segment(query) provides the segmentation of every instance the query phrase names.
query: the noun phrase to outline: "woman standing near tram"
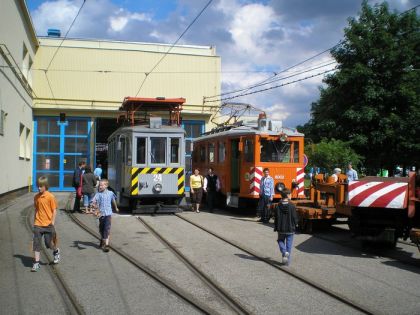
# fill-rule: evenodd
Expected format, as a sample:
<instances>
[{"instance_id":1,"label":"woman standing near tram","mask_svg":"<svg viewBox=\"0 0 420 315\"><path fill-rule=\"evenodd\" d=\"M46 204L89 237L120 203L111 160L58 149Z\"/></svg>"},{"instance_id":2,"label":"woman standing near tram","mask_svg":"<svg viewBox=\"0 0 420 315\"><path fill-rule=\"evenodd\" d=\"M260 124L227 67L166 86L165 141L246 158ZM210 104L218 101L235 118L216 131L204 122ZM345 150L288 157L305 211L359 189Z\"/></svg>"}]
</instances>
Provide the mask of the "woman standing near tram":
<instances>
[{"instance_id":1,"label":"woman standing near tram","mask_svg":"<svg viewBox=\"0 0 420 315\"><path fill-rule=\"evenodd\" d=\"M194 212L195 210L198 214L200 212L199 209L202 198L203 192L203 187L204 181L203 176L199 174L199 170L200 169L196 168L194 170L194 174L190 176L191 199L192 207Z\"/></svg>"}]
</instances>

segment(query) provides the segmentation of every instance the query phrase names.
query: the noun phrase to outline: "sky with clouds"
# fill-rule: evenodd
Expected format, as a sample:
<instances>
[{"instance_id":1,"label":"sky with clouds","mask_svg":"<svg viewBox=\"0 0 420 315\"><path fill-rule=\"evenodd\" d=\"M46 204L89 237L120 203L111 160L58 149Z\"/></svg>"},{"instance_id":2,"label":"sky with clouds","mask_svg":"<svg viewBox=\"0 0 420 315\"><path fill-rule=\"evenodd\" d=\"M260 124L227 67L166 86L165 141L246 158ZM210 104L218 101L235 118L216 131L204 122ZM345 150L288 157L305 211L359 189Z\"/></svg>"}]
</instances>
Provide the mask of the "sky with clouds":
<instances>
[{"instance_id":1,"label":"sky with clouds","mask_svg":"<svg viewBox=\"0 0 420 315\"><path fill-rule=\"evenodd\" d=\"M213 0L210 5L184 36L178 44L214 46L222 61L222 92L242 90L239 94L247 94L254 91L268 88L311 76L334 68L331 56L325 53L305 63L286 72L282 71L335 45L343 36L343 28L347 26L347 18L357 16L362 0L262 0L258 1L246 0ZM87 0L68 37L73 38L103 39L129 41L152 42L172 44L187 27L209 0ZM284 125L292 127L307 122L310 116L310 105L319 98L319 87L322 83L322 75L262 92L243 96L226 101L248 103L264 110L273 118L284 120ZM59 28L64 36L84 0L26 0L37 34L45 37L48 28ZM391 9L401 12L416 6L419 0L388 0ZM246 90L251 85L260 83L272 77L275 82L262 85L256 89ZM229 97L237 94L228 94L222 97ZM379 2L371 0L371 4Z\"/></svg>"}]
</instances>

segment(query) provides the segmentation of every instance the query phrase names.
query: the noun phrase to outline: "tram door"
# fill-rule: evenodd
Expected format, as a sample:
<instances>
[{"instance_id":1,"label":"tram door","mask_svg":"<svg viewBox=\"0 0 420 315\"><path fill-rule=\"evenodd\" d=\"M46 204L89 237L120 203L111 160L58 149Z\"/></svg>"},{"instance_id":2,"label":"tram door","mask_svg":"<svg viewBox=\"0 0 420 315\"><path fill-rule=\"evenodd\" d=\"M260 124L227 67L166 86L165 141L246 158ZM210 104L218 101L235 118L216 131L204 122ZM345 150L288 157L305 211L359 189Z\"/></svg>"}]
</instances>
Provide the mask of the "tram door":
<instances>
[{"instance_id":1,"label":"tram door","mask_svg":"<svg viewBox=\"0 0 420 315\"><path fill-rule=\"evenodd\" d=\"M240 162L239 139L232 139L231 142L231 190L229 190L233 193L239 193L240 189Z\"/></svg>"},{"instance_id":2,"label":"tram door","mask_svg":"<svg viewBox=\"0 0 420 315\"><path fill-rule=\"evenodd\" d=\"M117 155L116 160L115 166L116 176L116 187L114 188L116 191L120 191L124 184L123 180L124 174L126 155L126 139L123 137L119 138L120 144L117 144L118 148L116 154Z\"/></svg>"}]
</instances>

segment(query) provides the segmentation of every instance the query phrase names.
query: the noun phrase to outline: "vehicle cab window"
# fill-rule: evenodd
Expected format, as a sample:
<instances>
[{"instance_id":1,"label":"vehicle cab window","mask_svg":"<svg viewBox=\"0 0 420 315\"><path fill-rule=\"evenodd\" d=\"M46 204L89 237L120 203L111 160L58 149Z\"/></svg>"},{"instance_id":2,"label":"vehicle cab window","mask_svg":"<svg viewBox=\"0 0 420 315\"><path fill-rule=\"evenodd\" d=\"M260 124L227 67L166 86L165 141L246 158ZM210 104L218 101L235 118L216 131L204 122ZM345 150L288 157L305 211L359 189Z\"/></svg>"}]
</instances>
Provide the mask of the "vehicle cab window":
<instances>
[{"instance_id":1,"label":"vehicle cab window","mask_svg":"<svg viewBox=\"0 0 420 315\"><path fill-rule=\"evenodd\" d=\"M146 164L146 138L143 138L137 137L136 142L137 147L136 148L136 164Z\"/></svg>"},{"instance_id":2,"label":"vehicle cab window","mask_svg":"<svg viewBox=\"0 0 420 315\"><path fill-rule=\"evenodd\" d=\"M165 164L166 162L166 138L158 137L151 137L150 140L150 151L151 163L154 164Z\"/></svg>"}]
</instances>

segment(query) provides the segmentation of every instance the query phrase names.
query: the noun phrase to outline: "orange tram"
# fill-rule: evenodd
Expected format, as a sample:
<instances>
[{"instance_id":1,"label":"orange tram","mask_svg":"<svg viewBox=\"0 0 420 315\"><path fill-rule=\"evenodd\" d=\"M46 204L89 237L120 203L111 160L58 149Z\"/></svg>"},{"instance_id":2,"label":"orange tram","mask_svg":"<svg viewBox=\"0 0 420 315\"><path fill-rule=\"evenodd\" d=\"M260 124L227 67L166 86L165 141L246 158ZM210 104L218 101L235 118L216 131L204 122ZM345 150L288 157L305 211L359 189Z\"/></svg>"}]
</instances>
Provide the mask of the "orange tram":
<instances>
[{"instance_id":1,"label":"orange tram","mask_svg":"<svg viewBox=\"0 0 420 315\"><path fill-rule=\"evenodd\" d=\"M280 190L287 188L291 190L294 198L304 198L304 135L291 128L283 127L282 122L268 119L262 114L257 121L249 122L240 122L230 125L216 128L193 141L193 169L198 168L203 176L211 166L219 177L221 186L221 192L226 201L227 206L239 208L256 205L259 198L261 180L264 168L269 168L270 176L274 178L275 194L275 199L280 199Z\"/></svg>"}]
</instances>

